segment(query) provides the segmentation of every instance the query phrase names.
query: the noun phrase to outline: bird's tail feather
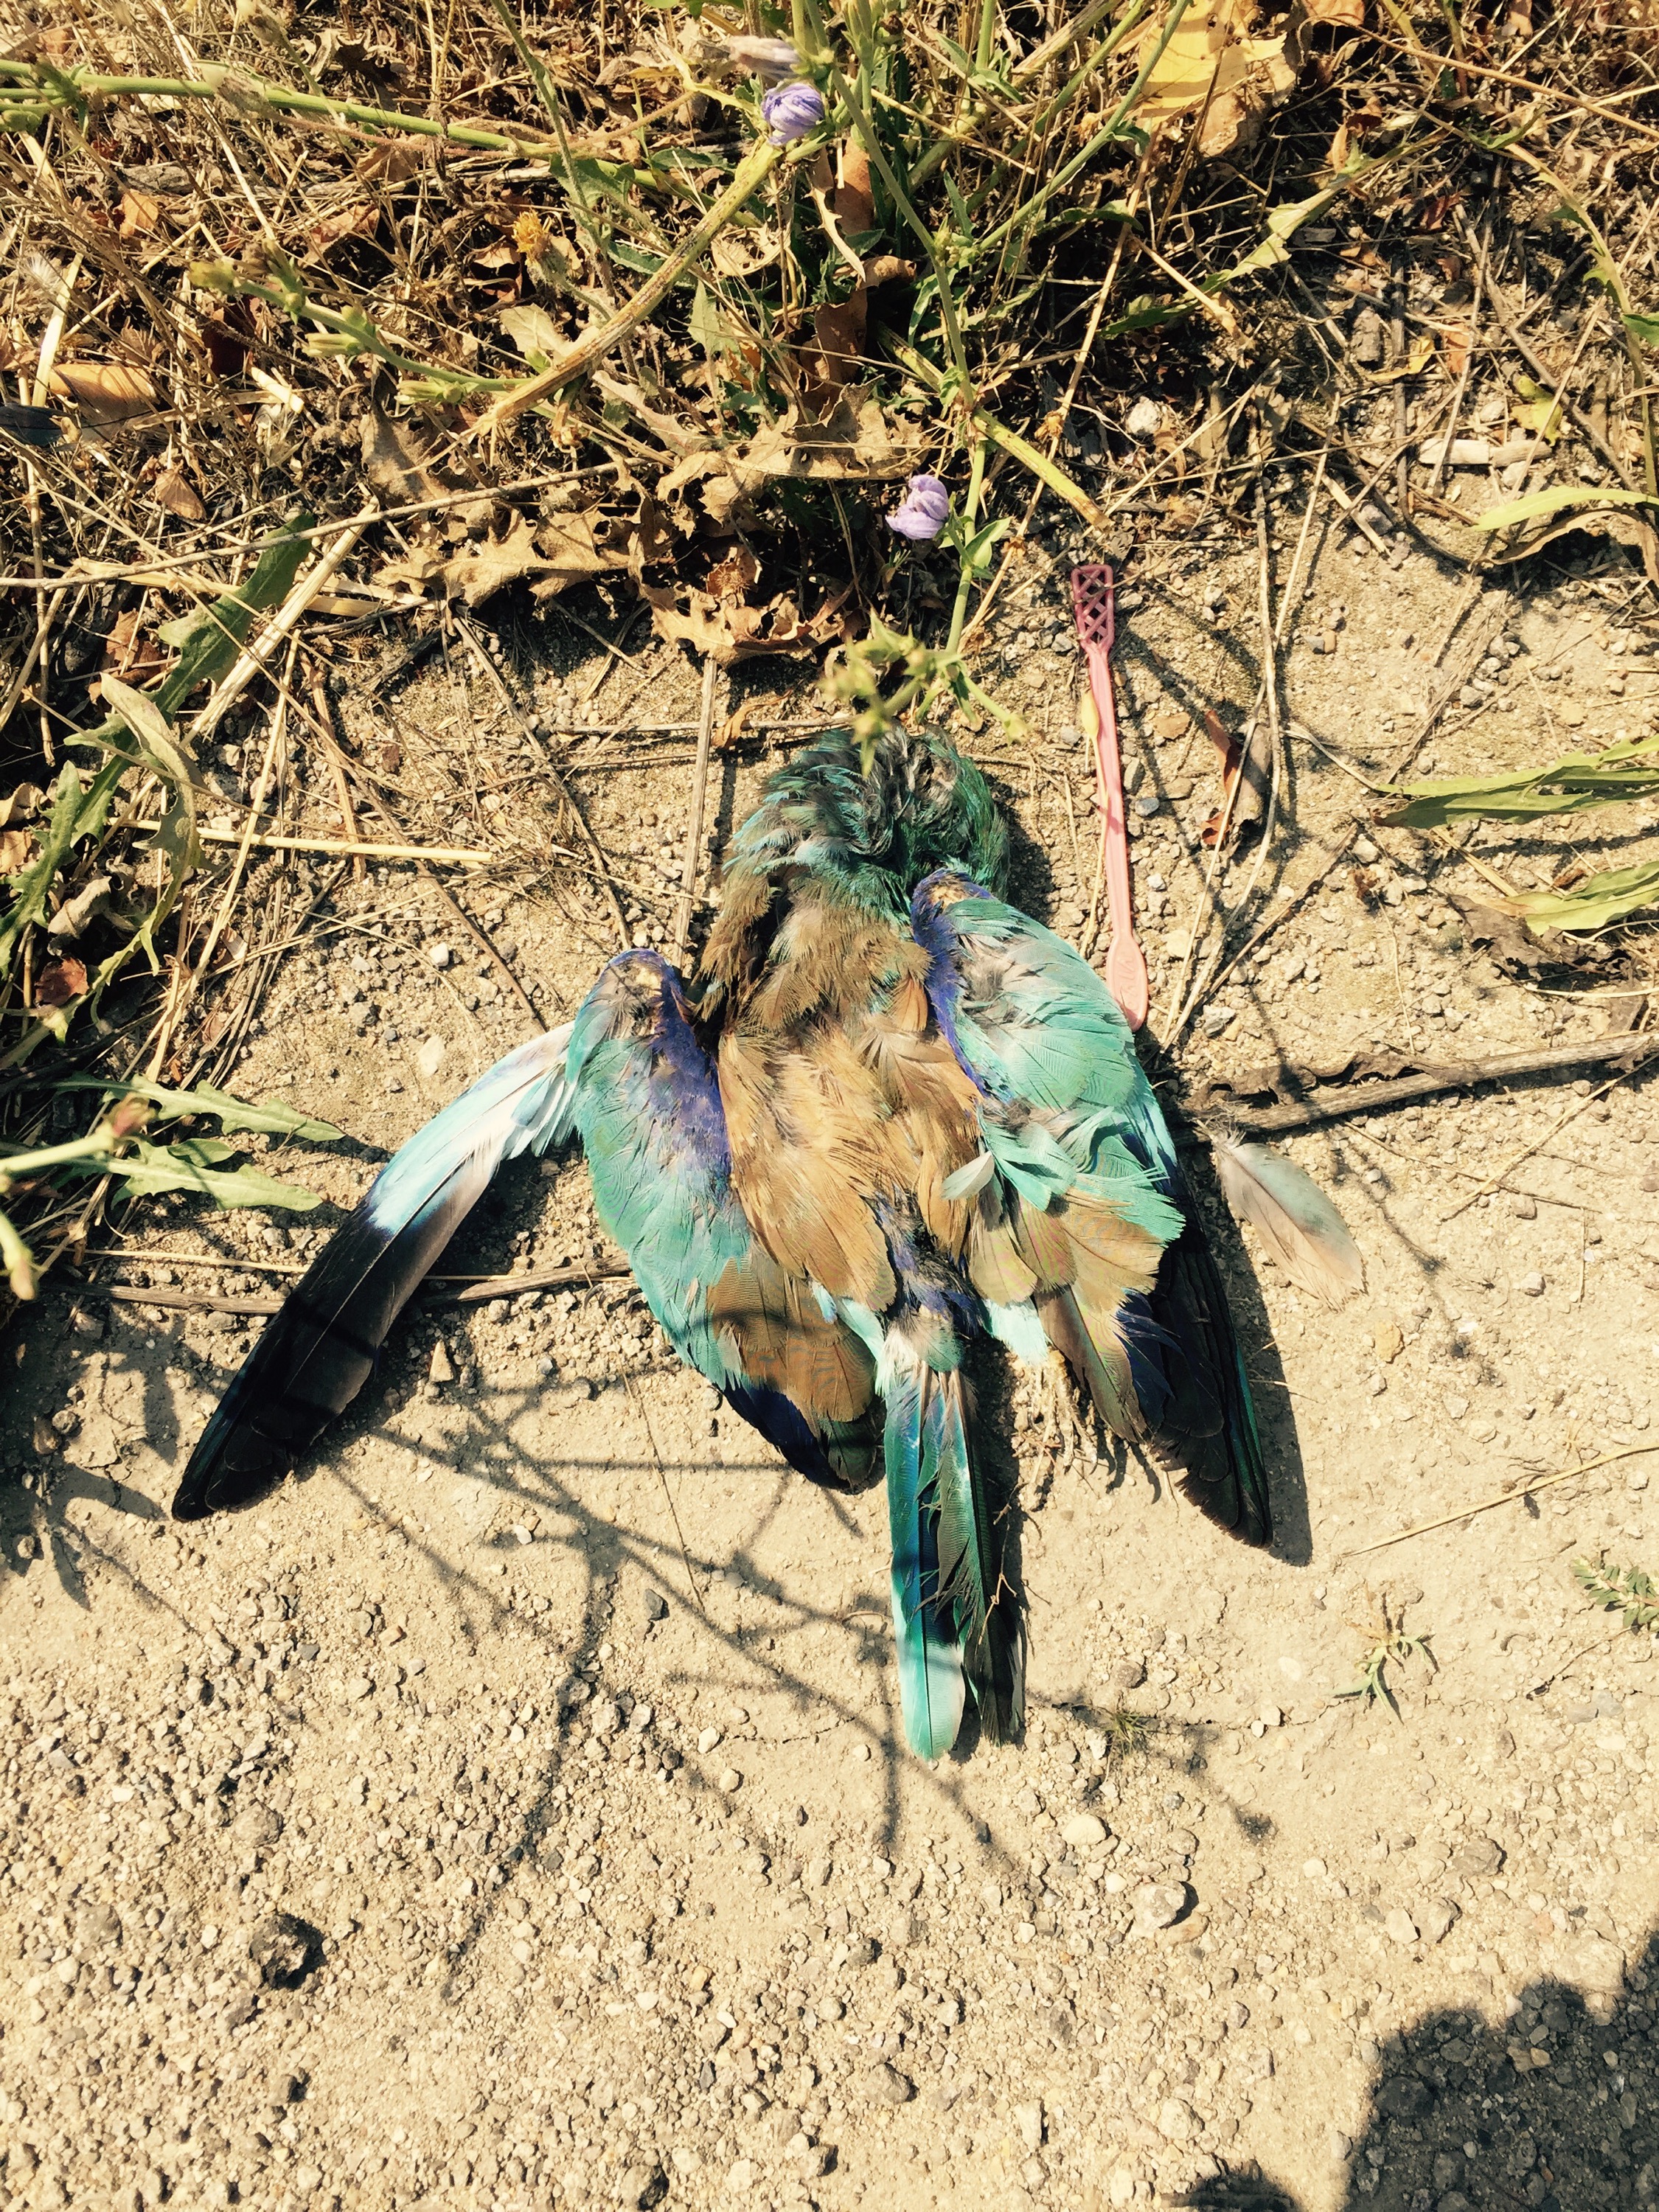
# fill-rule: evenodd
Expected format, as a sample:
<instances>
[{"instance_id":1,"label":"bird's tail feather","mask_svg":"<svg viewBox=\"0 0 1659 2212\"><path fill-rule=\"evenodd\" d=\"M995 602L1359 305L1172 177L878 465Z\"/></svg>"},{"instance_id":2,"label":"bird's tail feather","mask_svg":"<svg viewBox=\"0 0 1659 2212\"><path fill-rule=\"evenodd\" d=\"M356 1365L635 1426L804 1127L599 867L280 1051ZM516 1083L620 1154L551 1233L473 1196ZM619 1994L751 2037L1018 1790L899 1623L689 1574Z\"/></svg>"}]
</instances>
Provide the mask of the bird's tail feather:
<instances>
[{"instance_id":1,"label":"bird's tail feather","mask_svg":"<svg viewBox=\"0 0 1659 2212\"><path fill-rule=\"evenodd\" d=\"M1063 1215L1042 1222L1050 1245L1041 1252L1046 1281L1033 1299L1048 1340L1061 1352L1111 1431L1133 1442L1145 1441L1177 1474L1187 1497L1212 1519L1249 1542L1266 1545L1273 1538L1267 1478L1248 1384L1223 1285L1199 1224L1188 1210L1180 1235L1162 1252L1151 1287L1126 1286L1121 1273L1103 1267Z\"/></svg>"},{"instance_id":2,"label":"bird's tail feather","mask_svg":"<svg viewBox=\"0 0 1659 2212\"><path fill-rule=\"evenodd\" d=\"M233 1380L196 1446L173 1500L173 1517L186 1522L254 1502L273 1487L368 1380L389 1329L505 1158L563 1133L568 1109L562 1078L565 1031L538 1038L496 1065L400 1150L293 1291Z\"/></svg>"},{"instance_id":3,"label":"bird's tail feather","mask_svg":"<svg viewBox=\"0 0 1659 2212\"><path fill-rule=\"evenodd\" d=\"M1139 1394L1151 1410L1151 1442L1158 1456L1177 1471L1186 1497L1212 1520L1246 1542L1263 1547L1272 1542L1273 1525L1267 1474L1248 1380L1221 1278L1199 1224L1190 1217L1181 1236L1167 1251L1153 1294L1125 1319L1132 1373L1137 1366L1137 1334L1143 1332L1148 1342L1140 1363L1161 1386L1161 1398L1152 1386Z\"/></svg>"},{"instance_id":4,"label":"bird's tail feather","mask_svg":"<svg viewBox=\"0 0 1659 2212\"><path fill-rule=\"evenodd\" d=\"M917 1364L894 1374L886 1391L885 1449L892 1555L892 1596L906 1737L920 1757L935 1759L951 1748L959 1730L967 1692L972 1692L985 1733L993 1741L1006 1741L1018 1729L1023 1715L1024 1653L1017 1605L1000 1573L1000 1547L969 1443L965 1389L959 1372L927 1370Z\"/></svg>"}]
</instances>

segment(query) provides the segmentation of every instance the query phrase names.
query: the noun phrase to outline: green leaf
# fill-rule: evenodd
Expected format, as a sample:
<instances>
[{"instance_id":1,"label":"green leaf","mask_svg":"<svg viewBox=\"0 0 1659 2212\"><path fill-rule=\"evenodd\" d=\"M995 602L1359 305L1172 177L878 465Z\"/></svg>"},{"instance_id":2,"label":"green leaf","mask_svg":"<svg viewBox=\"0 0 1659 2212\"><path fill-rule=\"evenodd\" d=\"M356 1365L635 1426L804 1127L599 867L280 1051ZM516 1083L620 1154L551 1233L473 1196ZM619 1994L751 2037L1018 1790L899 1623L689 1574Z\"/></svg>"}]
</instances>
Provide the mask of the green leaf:
<instances>
[{"instance_id":1,"label":"green leaf","mask_svg":"<svg viewBox=\"0 0 1659 2212\"><path fill-rule=\"evenodd\" d=\"M155 848L167 861L167 879L134 939L148 954L153 972L159 972L154 935L173 908L190 872L200 862L201 850L197 831L193 761L181 739L176 738L155 700L106 673L101 681L104 695L142 748L147 764L161 777L171 795L155 833Z\"/></svg>"},{"instance_id":2,"label":"green leaf","mask_svg":"<svg viewBox=\"0 0 1659 2212\"><path fill-rule=\"evenodd\" d=\"M156 706L170 721L198 684L213 682L228 671L245 641L254 615L276 606L288 595L310 541L298 533L310 526L309 515L297 515L268 542L245 584L188 618L189 626L179 638L180 658L155 694Z\"/></svg>"},{"instance_id":3,"label":"green leaf","mask_svg":"<svg viewBox=\"0 0 1659 2212\"><path fill-rule=\"evenodd\" d=\"M1626 312L1622 317L1623 325L1627 332L1643 344L1659 347L1659 318Z\"/></svg>"},{"instance_id":4,"label":"green leaf","mask_svg":"<svg viewBox=\"0 0 1659 2212\"><path fill-rule=\"evenodd\" d=\"M210 1198L222 1210L258 1206L308 1212L322 1202L319 1195L282 1182L250 1165L225 1173L219 1164L232 1156L232 1148L217 1139L183 1139L162 1147L137 1141L134 1155L112 1163L75 1164L82 1173L119 1175L128 1194L156 1194L183 1190Z\"/></svg>"},{"instance_id":5,"label":"green leaf","mask_svg":"<svg viewBox=\"0 0 1659 2212\"><path fill-rule=\"evenodd\" d=\"M744 333L726 320L718 306L702 282L697 282L687 326L692 339L712 358L724 353L738 350L748 342Z\"/></svg>"},{"instance_id":6,"label":"green leaf","mask_svg":"<svg viewBox=\"0 0 1659 2212\"><path fill-rule=\"evenodd\" d=\"M1656 507L1659 501L1645 491L1579 485L1552 485L1502 506L1486 510L1472 519L1470 526L1485 531L1500 531L1521 523L1574 508Z\"/></svg>"},{"instance_id":7,"label":"green leaf","mask_svg":"<svg viewBox=\"0 0 1659 2212\"><path fill-rule=\"evenodd\" d=\"M1533 925L1581 933L1593 933L1604 929L1644 908L1659 903L1659 863L1644 863L1595 875L1571 891L1523 894L1494 902Z\"/></svg>"},{"instance_id":8,"label":"green leaf","mask_svg":"<svg viewBox=\"0 0 1659 2212\"><path fill-rule=\"evenodd\" d=\"M82 787L75 767L66 763L58 778L52 815L40 842L40 851L17 879L17 890L9 912L0 929L0 969L9 963L10 953L22 929L44 914L46 900L52 881L73 841L82 807Z\"/></svg>"},{"instance_id":9,"label":"green leaf","mask_svg":"<svg viewBox=\"0 0 1659 2212\"><path fill-rule=\"evenodd\" d=\"M204 1084L184 1091L143 1081L120 1083L104 1081L94 1077L77 1076L63 1079L55 1089L95 1091L110 1097L138 1096L164 1109L160 1118L165 1120L200 1113L215 1116L227 1132L249 1131L289 1135L313 1143L337 1140L343 1133L333 1126L312 1118L277 1100L252 1104Z\"/></svg>"},{"instance_id":10,"label":"green leaf","mask_svg":"<svg viewBox=\"0 0 1659 2212\"><path fill-rule=\"evenodd\" d=\"M1622 801L1659 795L1659 738L1620 741L1599 755L1573 754L1534 770L1482 778L1437 780L1403 786L1408 802L1378 817L1386 825L1431 830L1466 819L1526 821L1549 815L1575 813Z\"/></svg>"},{"instance_id":11,"label":"green leaf","mask_svg":"<svg viewBox=\"0 0 1659 2212\"><path fill-rule=\"evenodd\" d=\"M1635 1567L1620 1569L1582 1559L1573 1561L1572 1573L1591 1602L1605 1610L1622 1612L1626 1626L1635 1632L1659 1627L1659 1588L1645 1572Z\"/></svg>"},{"instance_id":12,"label":"green leaf","mask_svg":"<svg viewBox=\"0 0 1659 2212\"><path fill-rule=\"evenodd\" d=\"M1553 441L1560 433L1564 421L1562 406L1553 392L1528 376L1522 375L1515 379L1516 392L1522 404L1513 410L1515 421L1522 427Z\"/></svg>"},{"instance_id":13,"label":"green leaf","mask_svg":"<svg viewBox=\"0 0 1659 2212\"><path fill-rule=\"evenodd\" d=\"M1216 291L1242 275L1273 267L1289 259L1288 240L1301 226L1327 210L1339 196L1338 188L1332 187L1297 203L1281 204L1268 212L1265 235L1246 257L1203 288Z\"/></svg>"}]
</instances>

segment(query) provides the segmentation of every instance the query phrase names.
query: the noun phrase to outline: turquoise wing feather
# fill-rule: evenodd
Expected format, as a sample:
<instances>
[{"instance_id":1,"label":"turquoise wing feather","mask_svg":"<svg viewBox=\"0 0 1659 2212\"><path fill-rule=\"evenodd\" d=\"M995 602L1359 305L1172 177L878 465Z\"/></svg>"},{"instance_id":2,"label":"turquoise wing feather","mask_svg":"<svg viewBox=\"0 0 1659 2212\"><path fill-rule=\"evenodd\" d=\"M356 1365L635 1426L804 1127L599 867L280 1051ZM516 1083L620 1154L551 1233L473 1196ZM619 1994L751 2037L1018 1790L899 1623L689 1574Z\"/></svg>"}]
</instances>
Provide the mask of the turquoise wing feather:
<instances>
[{"instance_id":1,"label":"turquoise wing feather","mask_svg":"<svg viewBox=\"0 0 1659 2212\"><path fill-rule=\"evenodd\" d=\"M657 954L638 951L611 962L577 1012L565 1060L570 1121L586 1151L599 1218L625 1252L649 1307L681 1358L700 1372L802 1473L839 1487L862 1487L879 1473L880 1407L874 1400L874 1361L852 1330L823 1307L808 1284L786 1276L754 1236L732 1185L729 1140L714 1069L690 1025L678 976Z\"/></svg>"},{"instance_id":2,"label":"turquoise wing feather","mask_svg":"<svg viewBox=\"0 0 1659 2212\"><path fill-rule=\"evenodd\" d=\"M1267 1479L1249 1389L1219 1277L1187 1191L1167 1127L1136 1056L1131 1031L1102 981L1067 944L957 872L943 871L920 884L912 901L913 929L931 957L927 993L941 1030L981 1093L981 1129L994 1170L975 1200L981 1213L979 1270L1004 1305L1012 1304L1010 1285L1025 1285L1048 1339L1088 1385L1103 1418L1122 1435L1147 1437L1182 1471L1188 1494L1212 1516L1254 1543L1272 1538Z\"/></svg>"}]
</instances>

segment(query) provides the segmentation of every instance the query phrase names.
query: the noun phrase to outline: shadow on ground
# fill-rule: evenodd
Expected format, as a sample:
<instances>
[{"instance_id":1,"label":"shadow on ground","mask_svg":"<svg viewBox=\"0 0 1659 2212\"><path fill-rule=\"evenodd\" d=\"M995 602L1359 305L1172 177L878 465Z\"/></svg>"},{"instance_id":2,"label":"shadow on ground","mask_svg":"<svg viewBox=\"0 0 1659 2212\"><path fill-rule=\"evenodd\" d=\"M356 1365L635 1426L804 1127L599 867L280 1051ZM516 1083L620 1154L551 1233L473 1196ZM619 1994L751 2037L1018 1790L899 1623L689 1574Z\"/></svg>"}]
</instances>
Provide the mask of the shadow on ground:
<instances>
[{"instance_id":1,"label":"shadow on ground","mask_svg":"<svg viewBox=\"0 0 1659 2212\"><path fill-rule=\"evenodd\" d=\"M1618 1998L1540 1978L1517 1992L1522 2010L1498 2028L1468 2008L1434 2012L1386 2041L1377 2063L1369 2125L1348 2148L1334 2137L1328 2148L1347 2168L1344 2212L1498 2212L1498 2208L1528 2208L1528 2212L1590 2212L1590 2207L1648 2208L1659 2202L1659 2043L1654 2033L1659 1985L1659 1938L1651 1937ZM1268 2172L1219 2173L1179 2201L1210 2211L1296 2212L1302 2200Z\"/></svg>"}]
</instances>

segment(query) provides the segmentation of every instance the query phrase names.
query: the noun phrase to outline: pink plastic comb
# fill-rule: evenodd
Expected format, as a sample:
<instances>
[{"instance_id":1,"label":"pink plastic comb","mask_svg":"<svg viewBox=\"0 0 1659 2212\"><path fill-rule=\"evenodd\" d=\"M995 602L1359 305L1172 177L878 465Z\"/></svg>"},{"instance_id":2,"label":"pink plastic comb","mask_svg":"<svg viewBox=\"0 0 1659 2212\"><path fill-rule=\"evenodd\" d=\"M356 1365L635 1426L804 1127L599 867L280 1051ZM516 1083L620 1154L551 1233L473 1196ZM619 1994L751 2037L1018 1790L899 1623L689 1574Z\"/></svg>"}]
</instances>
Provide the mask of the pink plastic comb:
<instances>
[{"instance_id":1,"label":"pink plastic comb","mask_svg":"<svg viewBox=\"0 0 1659 2212\"><path fill-rule=\"evenodd\" d=\"M1087 660L1090 689L1079 708L1085 730L1095 743L1098 805L1102 812L1103 860L1112 936L1105 968L1105 980L1131 1028L1137 1030L1146 1022L1150 1002L1146 962L1133 934L1131 875L1124 805L1121 754L1109 659L1115 640L1114 575L1109 565L1096 564L1074 568L1071 578L1077 634Z\"/></svg>"}]
</instances>

